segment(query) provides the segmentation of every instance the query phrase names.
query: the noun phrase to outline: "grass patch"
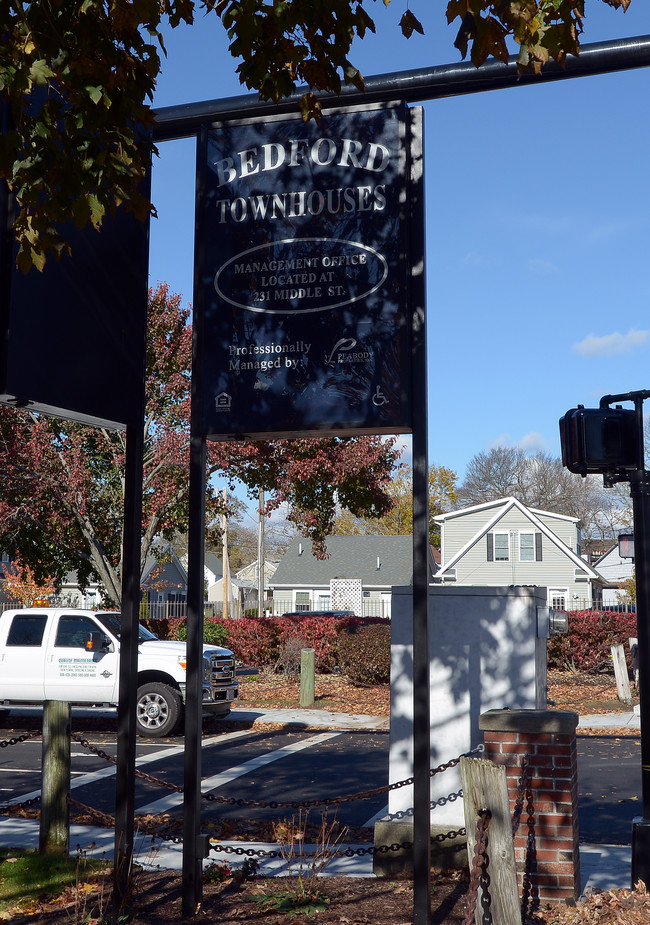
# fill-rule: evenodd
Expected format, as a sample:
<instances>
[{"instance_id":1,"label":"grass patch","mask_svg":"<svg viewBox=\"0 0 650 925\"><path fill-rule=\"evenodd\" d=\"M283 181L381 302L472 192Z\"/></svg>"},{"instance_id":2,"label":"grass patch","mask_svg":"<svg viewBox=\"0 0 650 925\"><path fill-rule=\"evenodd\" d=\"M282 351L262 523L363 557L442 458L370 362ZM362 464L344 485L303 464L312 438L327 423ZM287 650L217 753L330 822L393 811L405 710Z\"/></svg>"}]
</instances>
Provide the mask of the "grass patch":
<instances>
[{"instance_id":1,"label":"grass patch","mask_svg":"<svg viewBox=\"0 0 650 925\"><path fill-rule=\"evenodd\" d=\"M38 852L0 848L0 921L16 915L36 915L44 905L64 901L66 895L72 903L80 893L87 895L91 892L85 884L95 880L92 890L96 893L98 873L111 872L105 860L70 856L53 853L42 854Z\"/></svg>"}]
</instances>

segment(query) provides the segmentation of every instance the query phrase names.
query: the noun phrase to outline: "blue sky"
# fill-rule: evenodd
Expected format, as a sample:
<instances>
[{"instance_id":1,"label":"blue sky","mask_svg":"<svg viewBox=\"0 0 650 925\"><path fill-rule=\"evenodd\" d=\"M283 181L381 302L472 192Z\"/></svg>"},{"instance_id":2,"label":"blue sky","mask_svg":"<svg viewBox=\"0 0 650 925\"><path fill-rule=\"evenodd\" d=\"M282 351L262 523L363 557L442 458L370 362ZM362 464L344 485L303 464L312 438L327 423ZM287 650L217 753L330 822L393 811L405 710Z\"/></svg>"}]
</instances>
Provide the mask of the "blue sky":
<instances>
[{"instance_id":1,"label":"blue sky","mask_svg":"<svg viewBox=\"0 0 650 925\"><path fill-rule=\"evenodd\" d=\"M641 70L425 102L425 175L427 206L427 259L430 462L454 468L461 478L473 454L497 445L522 446L531 453L541 448L559 456L558 418L575 404L596 405L602 395L650 387L650 257L649 125L650 68ZM192 303L194 141L163 142L153 170L153 198L159 213L151 232L150 283L164 282ZM246 93L239 83L223 27L214 15L199 18L198 25L166 32L167 56L154 101L156 108ZM355 44L351 58L365 76L457 62L460 58L453 44L457 26L447 27L444 0L412 0L411 9L425 24L426 35L403 39L397 27L406 0L393 0L387 10L381 2L367 3L378 33ZM646 0L633 0L627 14L613 10L600 0L588 0L583 43L650 33L650 6Z\"/></svg>"}]
</instances>

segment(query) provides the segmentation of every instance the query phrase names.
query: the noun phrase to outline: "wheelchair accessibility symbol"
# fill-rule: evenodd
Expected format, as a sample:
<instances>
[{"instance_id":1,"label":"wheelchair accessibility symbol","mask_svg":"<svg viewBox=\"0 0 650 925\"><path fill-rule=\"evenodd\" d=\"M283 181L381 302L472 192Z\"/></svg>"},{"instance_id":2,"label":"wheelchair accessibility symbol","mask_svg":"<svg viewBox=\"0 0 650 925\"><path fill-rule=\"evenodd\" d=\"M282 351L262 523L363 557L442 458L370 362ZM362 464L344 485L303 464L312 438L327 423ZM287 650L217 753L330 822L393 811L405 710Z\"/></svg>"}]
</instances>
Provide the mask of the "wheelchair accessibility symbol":
<instances>
[{"instance_id":1,"label":"wheelchair accessibility symbol","mask_svg":"<svg viewBox=\"0 0 650 925\"><path fill-rule=\"evenodd\" d=\"M379 385L377 388L372 398L372 401L375 406L380 407L388 403L388 400L383 393Z\"/></svg>"}]
</instances>

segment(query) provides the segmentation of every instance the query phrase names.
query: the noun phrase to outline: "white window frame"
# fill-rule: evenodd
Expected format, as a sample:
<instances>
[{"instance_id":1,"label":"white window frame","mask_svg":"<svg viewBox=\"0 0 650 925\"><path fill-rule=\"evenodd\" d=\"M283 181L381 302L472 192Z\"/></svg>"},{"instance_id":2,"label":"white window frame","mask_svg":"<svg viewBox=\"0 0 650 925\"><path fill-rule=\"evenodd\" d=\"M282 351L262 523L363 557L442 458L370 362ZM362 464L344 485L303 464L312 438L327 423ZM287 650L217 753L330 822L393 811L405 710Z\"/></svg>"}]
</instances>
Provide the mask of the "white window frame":
<instances>
[{"instance_id":1,"label":"white window frame","mask_svg":"<svg viewBox=\"0 0 650 925\"><path fill-rule=\"evenodd\" d=\"M560 610L566 610L569 599L569 591L568 587L564 588L553 588L549 587L547 602L550 607ZM561 597L564 602L563 606L558 606L553 602Z\"/></svg>"},{"instance_id":2,"label":"white window frame","mask_svg":"<svg viewBox=\"0 0 650 925\"><path fill-rule=\"evenodd\" d=\"M532 562L536 561L535 531L519 531L518 535L519 559L520 562ZM531 556L526 558L522 557L522 537L529 537L533 540L529 549Z\"/></svg>"},{"instance_id":3,"label":"white window frame","mask_svg":"<svg viewBox=\"0 0 650 925\"><path fill-rule=\"evenodd\" d=\"M507 531L492 531L493 539L493 548L494 562L509 562L511 557L510 542L510 533ZM505 536L507 541L506 545L507 547L506 551L507 553L505 557L497 555L497 537L501 537Z\"/></svg>"}]
</instances>

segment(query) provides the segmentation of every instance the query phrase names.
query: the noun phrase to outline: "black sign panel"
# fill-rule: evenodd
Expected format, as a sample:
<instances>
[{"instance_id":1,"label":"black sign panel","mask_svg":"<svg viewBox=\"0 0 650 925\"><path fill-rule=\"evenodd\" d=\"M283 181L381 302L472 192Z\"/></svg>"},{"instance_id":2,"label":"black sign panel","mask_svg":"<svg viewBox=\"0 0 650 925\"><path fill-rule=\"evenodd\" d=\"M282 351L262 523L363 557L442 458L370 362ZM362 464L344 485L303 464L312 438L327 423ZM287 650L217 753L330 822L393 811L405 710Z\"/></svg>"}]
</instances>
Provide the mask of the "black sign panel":
<instances>
[{"instance_id":1,"label":"black sign panel","mask_svg":"<svg viewBox=\"0 0 650 925\"><path fill-rule=\"evenodd\" d=\"M325 114L320 124L293 119L218 124L204 130L200 147L195 319L201 376L202 430L213 439L329 433L396 433L410 430L410 315L408 303L408 252L406 180L408 157L404 106L346 111Z\"/></svg>"},{"instance_id":2,"label":"black sign panel","mask_svg":"<svg viewBox=\"0 0 650 925\"><path fill-rule=\"evenodd\" d=\"M88 424L115 429L128 425L142 426L146 351L148 240L149 221L140 222L122 206L115 215L107 216L100 231L89 228L80 231L71 223L65 230L73 252L57 261L51 256L42 274L34 269L24 276L15 266L16 247L11 230L7 230L0 245L0 402ZM13 204L5 186L0 186L0 213L7 228Z\"/></svg>"}]
</instances>

